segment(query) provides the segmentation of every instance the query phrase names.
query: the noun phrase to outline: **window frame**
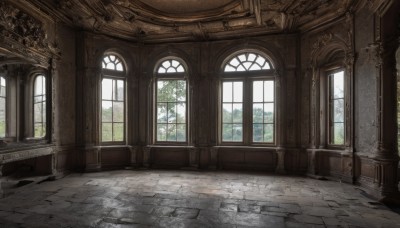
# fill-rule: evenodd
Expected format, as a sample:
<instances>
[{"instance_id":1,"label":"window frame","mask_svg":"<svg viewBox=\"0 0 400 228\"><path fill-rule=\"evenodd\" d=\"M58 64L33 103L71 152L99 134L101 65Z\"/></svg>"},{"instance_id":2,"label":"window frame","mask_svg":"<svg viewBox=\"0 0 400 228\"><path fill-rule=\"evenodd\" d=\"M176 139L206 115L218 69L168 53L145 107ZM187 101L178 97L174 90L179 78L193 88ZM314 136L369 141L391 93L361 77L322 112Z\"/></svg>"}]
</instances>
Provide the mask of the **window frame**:
<instances>
[{"instance_id":1,"label":"window frame","mask_svg":"<svg viewBox=\"0 0 400 228\"><path fill-rule=\"evenodd\" d=\"M5 90L5 97L4 95L5 101L5 133L4 137L0 137L0 140L3 140L8 138L9 136L10 125L8 116L11 116L10 109L10 101L9 103L10 97L10 86L9 81L10 83L9 77L6 76L8 75L1 72L0 73L0 80L2 76L3 77L5 81L6 86Z\"/></svg>"},{"instance_id":2,"label":"window frame","mask_svg":"<svg viewBox=\"0 0 400 228\"><path fill-rule=\"evenodd\" d=\"M257 146L272 147L278 145L278 124L277 83L278 83L277 76L278 75L274 63L268 55L257 50L241 50L243 51L236 52L227 57L221 66L220 71L218 90L218 119L217 123L218 123L217 131L218 135L218 144L222 146ZM254 142L253 137L253 81L273 81L274 85L274 99L273 103L274 105L273 142ZM222 128L223 123L222 119L223 89L223 83L231 81L243 81L243 108L242 106L243 111L242 115L243 121L243 136L242 141L223 141ZM250 71L225 72L224 70L226 65L234 58L242 54L246 54L247 53L253 53L262 56L270 65L270 69L266 69Z\"/></svg>"},{"instance_id":3,"label":"window frame","mask_svg":"<svg viewBox=\"0 0 400 228\"><path fill-rule=\"evenodd\" d=\"M333 65L335 66L327 67L325 70L324 94L326 103L325 106L326 121L325 122L326 139L326 144L328 149L344 149L346 145L346 139L347 135L346 133L347 125L346 120L347 114L346 110L347 94L346 87L347 82L346 77L346 68L342 66ZM343 115L343 144L336 144L332 143L332 138L334 135L333 130L334 132L334 128L332 123L334 123L333 118L333 112L331 95L333 91L332 84L332 76L339 72L343 72L343 99Z\"/></svg>"},{"instance_id":4,"label":"window frame","mask_svg":"<svg viewBox=\"0 0 400 228\"><path fill-rule=\"evenodd\" d=\"M154 145L177 145L182 146L189 145L191 141L190 132L190 111L189 80L189 69L184 60L178 57L174 56L170 56L159 59L155 65L154 70L153 96L152 107L153 114L152 123L152 141ZM185 141L162 141L158 140L157 135L158 134L157 130L158 124L157 119L158 111L157 107L158 103L157 99L158 91L158 82L161 80L181 80L185 81L186 85L185 114L185 118L186 122L185 123L186 127L185 132ZM185 72L163 73L159 73L158 71L162 63L166 61L171 61L173 60L178 61L183 68Z\"/></svg>"},{"instance_id":5,"label":"window frame","mask_svg":"<svg viewBox=\"0 0 400 228\"><path fill-rule=\"evenodd\" d=\"M100 102L99 107L99 133L98 135L100 144L105 146L110 145L126 145L128 137L127 132L127 126L128 122L127 117L127 110L128 112L127 101L127 68L124 59L118 54L113 52L109 52L102 55L101 62L101 71L99 87L99 98ZM124 88L123 111L123 141L103 141L103 137L102 126L103 125L102 114L103 92L102 85L103 79L119 80L123 81ZM103 62L104 58L111 55L115 55L114 56L119 59L119 60L122 65L123 69L122 71L107 69L109 68L103 68ZM112 119L112 128L114 123ZM109 100L112 102L115 100Z\"/></svg>"},{"instance_id":6,"label":"window frame","mask_svg":"<svg viewBox=\"0 0 400 228\"><path fill-rule=\"evenodd\" d=\"M47 128L48 120L47 106L48 102L47 97L48 96L47 91L48 93L47 86L47 78L44 74L40 73L33 75L33 82L32 87L33 85L32 92L32 98L31 96L32 104L32 135L33 139L45 139L48 134L48 126ZM35 124L37 123L35 120L35 104L37 104L38 103L44 103L44 110L42 110L46 116L43 122L39 122L43 124L45 124L45 133L43 136L37 137L35 135ZM35 93L36 87L35 89L36 81L39 77L43 77L45 84L44 88L43 85L43 80L42 83L42 90L44 90L44 93L37 95ZM35 98L38 96L42 96L46 100L39 102L35 102ZM43 117L43 113L41 113L42 118Z\"/></svg>"}]
</instances>

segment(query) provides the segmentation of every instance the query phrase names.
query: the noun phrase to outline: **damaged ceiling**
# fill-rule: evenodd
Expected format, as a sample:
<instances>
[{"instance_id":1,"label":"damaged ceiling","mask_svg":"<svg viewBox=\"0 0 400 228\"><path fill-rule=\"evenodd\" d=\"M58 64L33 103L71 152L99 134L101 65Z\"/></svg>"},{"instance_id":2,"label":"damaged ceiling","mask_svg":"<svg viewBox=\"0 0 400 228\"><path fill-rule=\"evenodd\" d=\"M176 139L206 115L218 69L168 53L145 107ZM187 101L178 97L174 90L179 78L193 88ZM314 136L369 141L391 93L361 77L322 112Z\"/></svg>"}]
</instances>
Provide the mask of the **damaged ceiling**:
<instances>
[{"instance_id":1,"label":"damaged ceiling","mask_svg":"<svg viewBox=\"0 0 400 228\"><path fill-rule=\"evenodd\" d=\"M351 9L360 0L232 0L116 0L34 0L30 2L62 22L74 27L125 39L145 42L199 40L209 40L253 35L303 31L308 30L322 23L327 23L343 15Z\"/></svg>"}]
</instances>

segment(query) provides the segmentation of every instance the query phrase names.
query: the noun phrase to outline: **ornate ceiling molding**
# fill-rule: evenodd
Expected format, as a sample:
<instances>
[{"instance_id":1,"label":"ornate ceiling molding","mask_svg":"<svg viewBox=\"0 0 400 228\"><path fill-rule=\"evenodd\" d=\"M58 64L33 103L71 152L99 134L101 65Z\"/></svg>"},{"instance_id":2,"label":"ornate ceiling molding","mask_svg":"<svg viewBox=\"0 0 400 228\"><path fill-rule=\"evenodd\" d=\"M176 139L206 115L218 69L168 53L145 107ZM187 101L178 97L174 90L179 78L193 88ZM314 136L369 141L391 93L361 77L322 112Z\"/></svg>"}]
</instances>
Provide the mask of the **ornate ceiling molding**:
<instances>
[{"instance_id":1,"label":"ornate ceiling molding","mask_svg":"<svg viewBox=\"0 0 400 228\"><path fill-rule=\"evenodd\" d=\"M56 47L54 47L48 43L46 32L42 22L8 2L2 1L0 4L0 49L4 53L12 53L13 58L11 58L12 61L16 57L21 57L33 63L48 68L50 59L54 56L59 56L59 52ZM6 62L10 62L9 58Z\"/></svg>"},{"instance_id":2,"label":"ornate ceiling molding","mask_svg":"<svg viewBox=\"0 0 400 228\"><path fill-rule=\"evenodd\" d=\"M135 41L151 42L195 40L202 40L215 39L234 36L239 37L257 34L267 34L283 32L292 32L308 30L344 15L349 8L354 4L355 0L323 0L319 1L309 0L223 0L219 1L205 0L188 0L183 2L176 0L167 1L155 0L67 0L57 0L53 1L43 0L32 0L33 4L47 13L69 25L94 32ZM199 4L205 4L209 2L207 6L199 7ZM169 4L178 4L173 7Z\"/></svg>"}]
</instances>

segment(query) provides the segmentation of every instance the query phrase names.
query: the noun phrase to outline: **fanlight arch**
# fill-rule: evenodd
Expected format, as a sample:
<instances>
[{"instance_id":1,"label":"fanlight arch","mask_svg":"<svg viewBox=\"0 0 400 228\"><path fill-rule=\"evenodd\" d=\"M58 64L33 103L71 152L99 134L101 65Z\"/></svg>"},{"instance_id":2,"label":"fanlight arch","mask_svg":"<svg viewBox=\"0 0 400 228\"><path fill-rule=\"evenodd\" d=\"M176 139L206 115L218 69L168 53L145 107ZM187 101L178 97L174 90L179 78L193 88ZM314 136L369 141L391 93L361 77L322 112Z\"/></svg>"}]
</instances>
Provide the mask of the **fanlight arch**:
<instances>
[{"instance_id":1,"label":"fanlight arch","mask_svg":"<svg viewBox=\"0 0 400 228\"><path fill-rule=\"evenodd\" d=\"M268 57L259 53L251 51L244 51L246 52L241 52L228 59L223 67L223 72L240 72L253 71L268 70L273 69L273 65L269 59Z\"/></svg>"},{"instance_id":2,"label":"fanlight arch","mask_svg":"<svg viewBox=\"0 0 400 228\"><path fill-rule=\"evenodd\" d=\"M169 58L162 61L161 62L157 67L157 68L156 72L160 74L177 73L185 73L186 71L184 66L180 60L172 58Z\"/></svg>"},{"instance_id":3,"label":"fanlight arch","mask_svg":"<svg viewBox=\"0 0 400 228\"><path fill-rule=\"evenodd\" d=\"M103 56L102 63L102 69L105 69L110 70L123 72L125 69L123 62L121 58L114 54L110 53L111 54L106 54Z\"/></svg>"}]
</instances>

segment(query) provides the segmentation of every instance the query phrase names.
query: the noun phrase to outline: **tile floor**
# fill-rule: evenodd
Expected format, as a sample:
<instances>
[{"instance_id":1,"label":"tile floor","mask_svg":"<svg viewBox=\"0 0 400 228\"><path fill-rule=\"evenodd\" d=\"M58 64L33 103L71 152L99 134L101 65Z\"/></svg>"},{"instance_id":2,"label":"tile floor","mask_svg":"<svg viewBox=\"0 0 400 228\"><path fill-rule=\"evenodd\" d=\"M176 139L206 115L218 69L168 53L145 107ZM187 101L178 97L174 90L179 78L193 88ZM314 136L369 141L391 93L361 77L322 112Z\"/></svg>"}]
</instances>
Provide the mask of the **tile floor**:
<instances>
[{"instance_id":1,"label":"tile floor","mask_svg":"<svg viewBox=\"0 0 400 228\"><path fill-rule=\"evenodd\" d=\"M12 195L0 200L0 227L49 227L53 228L66 227L234 227L400 227L400 215L390 210L385 206L363 196L356 186L330 181L324 181L292 176L279 176L257 173L207 172L149 170L141 171L124 170L120 171L79 174L73 174L58 180L29 185Z\"/></svg>"}]
</instances>

